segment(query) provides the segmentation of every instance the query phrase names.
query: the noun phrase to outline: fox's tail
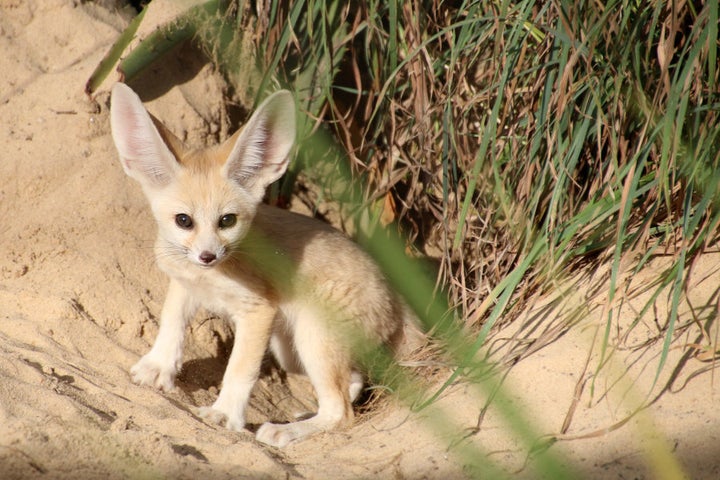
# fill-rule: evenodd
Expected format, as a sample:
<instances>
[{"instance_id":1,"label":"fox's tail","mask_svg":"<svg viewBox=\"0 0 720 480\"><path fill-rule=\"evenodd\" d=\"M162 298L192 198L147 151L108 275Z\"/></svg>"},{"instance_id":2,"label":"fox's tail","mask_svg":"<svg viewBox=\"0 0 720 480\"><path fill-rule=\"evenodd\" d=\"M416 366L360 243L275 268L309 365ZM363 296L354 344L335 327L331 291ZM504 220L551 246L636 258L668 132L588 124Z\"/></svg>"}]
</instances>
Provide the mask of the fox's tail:
<instances>
[{"instance_id":1,"label":"fox's tail","mask_svg":"<svg viewBox=\"0 0 720 480\"><path fill-rule=\"evenodd\" d=\"M401 305L402 323L402 329L393 341L393 350L398 361L408 360L429 344L429 337L424 331L419 320L411 308L403 301Z\"/></svg>"}]
</instances>

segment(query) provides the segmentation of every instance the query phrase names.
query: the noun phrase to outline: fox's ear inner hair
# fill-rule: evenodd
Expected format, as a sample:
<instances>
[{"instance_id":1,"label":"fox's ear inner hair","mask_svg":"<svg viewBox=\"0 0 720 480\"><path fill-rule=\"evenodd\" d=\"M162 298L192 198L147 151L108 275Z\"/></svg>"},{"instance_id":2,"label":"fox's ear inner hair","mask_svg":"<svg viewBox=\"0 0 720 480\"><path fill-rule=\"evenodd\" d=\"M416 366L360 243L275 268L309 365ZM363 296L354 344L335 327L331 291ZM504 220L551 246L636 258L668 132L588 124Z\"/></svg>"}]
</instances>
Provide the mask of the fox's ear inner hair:
<instances>
[{"instance_id":1,"label":"fox's ear inner hair","mask_svg":"<svg viewBox=\"0 0 720 480\"><path fill-rule=\"evenodd\" d=\"M289 162L289 155L294 143L296 133L294 100L290 92L284 90L271 95L262 103L251 117L242 131L238 134L233 147L228 157L225 167L228 178L248 189L257 197L261 198L267 186L282 176Z\"/></svg>"},{"instance_id":2,"label":"fox's ear inner hair","mask_svg":"<svg viewBox=\"0 0 720 480\"><path fill-rule=\"evenodd\" d=\"M167 185L172 181L179 166L174 153L170 148L179 149L181 144L179 140L161 127L166 136L162 135L155 122L146 110L137 94L129 87L121 83L116 83L112 88L110 115L112 136L120 157L124 169L127 174L144 185L154 187L162 187Z\"/></svg>"}]
</instances>

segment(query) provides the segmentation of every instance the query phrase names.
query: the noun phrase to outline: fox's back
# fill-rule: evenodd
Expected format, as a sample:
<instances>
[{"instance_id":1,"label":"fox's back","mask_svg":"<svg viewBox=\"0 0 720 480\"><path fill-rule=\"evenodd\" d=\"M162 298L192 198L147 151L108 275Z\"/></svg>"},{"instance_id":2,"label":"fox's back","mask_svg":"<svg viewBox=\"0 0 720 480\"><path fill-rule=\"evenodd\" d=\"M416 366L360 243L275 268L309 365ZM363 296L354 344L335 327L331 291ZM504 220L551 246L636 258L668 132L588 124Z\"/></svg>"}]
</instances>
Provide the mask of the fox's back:
<instances>
[{"instance_id":1,"label":"fox's back","mask_svg":"<svg viewBox=\"0 0 720 480\"><path fill-rule=\"evenodd\" d=\"M319 220L270 206L260 205L252 227L261 238L266 255L279 258L275 265L267 265L270 275L279 276L278 287L288 289L279 293L282 302L319 302L346 321L356 322L367 333L383 341L389 340L403 324L402 306L388 284L382 272L366 252L340 232Z\"/></svg>"}]
</instances>

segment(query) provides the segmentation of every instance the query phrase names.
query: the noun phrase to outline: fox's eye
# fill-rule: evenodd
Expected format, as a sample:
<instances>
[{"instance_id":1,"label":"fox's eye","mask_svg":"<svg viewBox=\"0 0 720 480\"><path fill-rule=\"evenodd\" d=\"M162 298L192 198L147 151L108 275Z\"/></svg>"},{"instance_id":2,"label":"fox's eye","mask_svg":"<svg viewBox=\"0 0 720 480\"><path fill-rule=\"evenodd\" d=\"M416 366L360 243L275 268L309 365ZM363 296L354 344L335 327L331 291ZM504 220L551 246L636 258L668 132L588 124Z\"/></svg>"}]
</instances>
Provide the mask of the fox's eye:
<instances>
[{"instance_id":1,"label":"fox's eye","mask_svg":"<svg viewBox=\"0 0 720 480\"><path fill-rule=\"evenodd\" d=\"M193 219L189 215L181 213L175 216L175 222L178 227L185 230L189 230L193 228Z\"/></svg>"},{"instance_id":2,"label":"fox's eye","mask_svg":"<svg viewBox=\"0 0 720 480\"><path fill-rule=\"evenodd\" d=\"M219 220L218 224L219 228L224 229L233 227L236 224L237 220L237 216L234 214L224 214Z\"/></svg>"}]
</instances>

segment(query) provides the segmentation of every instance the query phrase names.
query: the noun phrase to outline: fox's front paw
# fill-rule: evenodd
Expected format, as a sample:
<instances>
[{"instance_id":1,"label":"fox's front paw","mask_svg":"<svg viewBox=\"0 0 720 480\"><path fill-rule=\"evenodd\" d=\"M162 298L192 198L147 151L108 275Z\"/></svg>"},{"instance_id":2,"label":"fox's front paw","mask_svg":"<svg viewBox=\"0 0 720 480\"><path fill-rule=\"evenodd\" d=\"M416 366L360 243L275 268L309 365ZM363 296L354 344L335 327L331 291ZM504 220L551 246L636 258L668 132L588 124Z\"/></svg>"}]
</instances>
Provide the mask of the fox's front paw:
<instances>
[{"instance_id":1,"label":"fox's front paw","mask_svg":"<svg viewBox=\"0 0 720 480\"><path fill-rule=\"evenodd\" d=\"M174 387L174 382L177 372L177 367L172 363L158 361L154 356L149 353L144 356L132 367L130 371L134 382L140 385L144 385L153 386L164 391L171 391Z\"/></svg>"},{"instance_id":2,"label":"fox's front paw","mask_svg":"<svg viewBox=\"0 0 720 480\"><path fill-rule=\"evenodd\" d=\"M199 416L208 422L224 426L230 430L241 432L243 430L245 425L244 419L235 414L224 412L214 406L212 407L203 407L199 408L198 413Z\"/></svg>"}]
</instances>

